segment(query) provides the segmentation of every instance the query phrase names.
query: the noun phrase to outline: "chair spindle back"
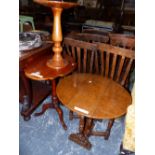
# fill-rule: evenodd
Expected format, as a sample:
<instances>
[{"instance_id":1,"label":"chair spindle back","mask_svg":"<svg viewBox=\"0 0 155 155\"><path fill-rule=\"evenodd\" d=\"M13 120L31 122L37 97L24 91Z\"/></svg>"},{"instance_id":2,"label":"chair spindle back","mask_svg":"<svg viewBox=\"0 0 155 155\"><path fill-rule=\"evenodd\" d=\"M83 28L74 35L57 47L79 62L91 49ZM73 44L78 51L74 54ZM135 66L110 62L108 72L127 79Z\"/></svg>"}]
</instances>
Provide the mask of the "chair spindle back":
<instances>
[{"instance_id":1,"label":"chair spindle back","mask_svg":"<svg viewBox=\"0 0 155 155\"><path fill-rule=\"evenodd\" d=\"M63 45L64 43L64 48L65 52L74 58L78 65L78 72L87 73L92 73L99 74L108 78L110 78L119 83L123 86L125 86L125 83L130 73L132 67L133 70L134 64L135 54L133 50L129 49L126 49L110 45L111 44L99 43L91 43L74 39L73 38L65 37L64 40Z\"/></svg>"}]
</instances>

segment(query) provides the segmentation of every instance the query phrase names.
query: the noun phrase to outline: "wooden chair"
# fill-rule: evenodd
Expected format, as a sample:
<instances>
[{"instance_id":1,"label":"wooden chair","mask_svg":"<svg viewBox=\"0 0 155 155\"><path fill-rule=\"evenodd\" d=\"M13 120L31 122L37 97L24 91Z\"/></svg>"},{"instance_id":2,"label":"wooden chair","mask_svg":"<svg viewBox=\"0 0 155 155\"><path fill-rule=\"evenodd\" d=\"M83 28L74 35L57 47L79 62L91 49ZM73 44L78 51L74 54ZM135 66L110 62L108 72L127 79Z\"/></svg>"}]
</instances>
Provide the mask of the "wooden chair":
<instances>
[{"instance_id":1,"label":"wooden chair","mask_svg":"<svg viewBox=\"0 0 155 155\"><path fill-rule=\"evenodd\" d=\"M126 82L129 77L129 72L130 74L131 69L134 69L134 62L135 54L134 50L117 47L109 44L101 43L91 43L74 39L69 37L65 37L64 40L63 45L64 43L64 48L65 52L74 58L78 65L78 72L89 72L103 75L104 76L111 78L116 81L120 83L123 86L125 86Z\"/></svg>"},{"instance_id":2,"label":"wooden chair","mask_svg":"<svg viewBox=\"0 0 155 155\"><path fill-rule=\"evenodd\" d=\"M99 73L104 76L112 79L120 84L125 87L126 82L129 77L130 72L134 67L135 53L133 50L129 49L122 48L111 45L106 44L102 43L98 43L98 48L97 46L98 51L96 53L98 59L97 63L99 67Z\"/></svg>"},{"instance_id":3,"label":"wooden chair","mask_svg":"<svg viewBox=\"0 0 155 155\"><path fill-rule=\"evenodd\" d=\"M122 34L114 33L109 33L109 43L114 46L118 46L119 47L128 49L135 50L135 39L133 35ZM131 77L127 79L126 84L125 88L126 87L129 87L129 82L130 84L130 91L132 87L134 82L133 80L134 78L134 73L135 71L133 67L131 70L132 71L131 76Z\"/></svg>"},{"instance_id":4,"label":"wooden chair","mask_svg":"<svg viewBox=\"0 0 155 155\"><path fill-rule=\"evenodd\" d=\"M123 86L125 86L126 82L129 77L130 72L132 67L134 67L134 64L135 54L133 50L129 49L122 48L103 43L91 43L83 41L72 39L74 38L65 37L64 40L63 45L64 43L64 49L68 54L74 58L78 65L77 72L84 73L89 73L98 74L109 78L112 79L117 82ZM114 119L110 119L108 123L108 127L107 129L109 132L107 138L108 140L109 134L110 136L110 131L114 122ZM79 116L74 115L72 111L70 111L69 116L70 121L71 120Z\"/></svg>"},{"instance_id":5,"label":"wooden chair","mask_svg":"<svg viewBox=\"0 0 155 155\"><path fill-rule=\"evenodd\" d=\"M93 58L95 55L95 51L98 50L93 48L97 46L93 43L107 43L109 42L109 36L106 34L103 35L99 34L83 33L73 32L68 34L67 34L65 38L72 38L73 43L72 41L70 44L70 41L65 39L65 41L63 43L66 45L67 49L67 53L72 56L73 56L76 61L78 65L78 72L88 72L88 69L91 73L93 71L94 73L94 69L92 68L95 63L93 62L94 58ZM84 60L80 59L83 57L81 56L85 56ZM79 52L76 51L76 48L78 48ZM87 42L92 43L94 44L90 44L86 43ZM97 66L96 69L97 71ZM80 42L81 41L83 42ZM71 44L73 45L70 45Z\"/></svg>"}]
</instances>

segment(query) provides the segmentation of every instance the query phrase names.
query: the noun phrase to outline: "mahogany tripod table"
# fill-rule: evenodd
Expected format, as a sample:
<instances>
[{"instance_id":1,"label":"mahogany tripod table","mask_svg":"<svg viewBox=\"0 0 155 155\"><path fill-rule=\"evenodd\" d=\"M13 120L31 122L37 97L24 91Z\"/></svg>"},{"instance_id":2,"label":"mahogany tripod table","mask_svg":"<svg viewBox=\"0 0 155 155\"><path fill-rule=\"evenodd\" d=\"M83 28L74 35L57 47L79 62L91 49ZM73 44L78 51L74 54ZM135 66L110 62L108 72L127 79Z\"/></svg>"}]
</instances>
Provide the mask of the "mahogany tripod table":
<instances>
[{"instance_id":1,"label":"mahogany tripod table","mask_svg":"<svg viewBox=\"0 0 155 155\"><path fill-rule=\"evenodd\" d=\"M47 54L43 56L35 61L34 61L26 67L24 71L25 71L25 75L29 78L33 80L39 80L37 81L43 80L47 80L51 81L52 97L52 103L48 103L43 105L42 110L40 113L36 113L35 116L39 116L43 114L48 108L54 108L57 112L59 116L60 121L62 125L65 130L67 129L67 127L63 119L63 113L61 109L58 104L58 99L56 93L56 78L65 76L66 75L70 73L76 68L76 64L74 62L72 58L66 55L65 58L68 62L68 65L65 67L61 69L56 70L56 69L49 68L46 64L47 60L52 56L49 54Z\"/></svg>"},{"instance_id":2,"label":"mahogany tripod table","mask_svg":"<svg viewBox=\"0 0 155 155\"><path fill-rule=\"evenodd\" d=\"M92 135L98 136L102 136L107 140L109 137L112 126L114 122L114 119L119 117L125 114L128 106L131 104L131 97L129 93L120 85L112 80L98 75L92 74L82 74L78 73L80 74L73 74L64 78L58 83L56 91L59 99L66 107L74 112L75 112L80 116L79 127L79 133L71 134L69 137L69 139L86 148L86 149L90 149L91 148L91 144L88 139L89 136ZM105 132L103 132L93 131L94 124L94 120L98 120L99 119L109 119L108 126Z\"/></svg>"},{"instance_id":3,"label":"mahogany tripod table","mask_svg":"<svg viewBox=\"0 0 155 155\"><path fill-rule=\"evenodd\" d=\"M76 66L72 58L67 57L63 58L61 52L62 54L63 49L61 45L62 39L61 17L61 16L63 9L69 9L69 8L77 6L77 4L76 3L66 2L54 0L51 1L47 0L35 0L33 1L37 3L45 6L50 7L53 13L53 29L51 38L53 42L53 45L52 50L54 55L52 57L48 56L42 58L38 61L31 64L25 71L26 76L31 79L36 80L51 80L52 84L52 105L51 103L49 104L43 105L42 110L42 112L36 114L36 116L43 114L48 108L55 108L59 115L59 118L62 125L64 129L68 129L63 120L63 118L62 111L58 105L58 100L56 94L56 83L55 79L66 75L70 73L74 70Z\"/></svg>"}]
</instances>

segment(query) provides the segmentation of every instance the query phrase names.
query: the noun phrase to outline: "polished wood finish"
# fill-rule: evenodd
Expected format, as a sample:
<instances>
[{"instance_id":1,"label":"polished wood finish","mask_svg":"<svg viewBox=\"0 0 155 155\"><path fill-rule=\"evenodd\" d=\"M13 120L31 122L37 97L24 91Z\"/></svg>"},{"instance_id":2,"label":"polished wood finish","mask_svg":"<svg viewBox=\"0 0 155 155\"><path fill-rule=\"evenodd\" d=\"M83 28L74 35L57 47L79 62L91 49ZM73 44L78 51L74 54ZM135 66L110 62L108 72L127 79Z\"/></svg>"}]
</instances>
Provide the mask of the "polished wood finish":
<instances>
[{"instance_id":1,"label":"polished wood finish","mask_svg":"<svg viewBox=\"0 0 155 155\"><path fill-rule=\"evenodd\" d=\"M83 74L76 74L75 72L75 74L68 76L61 80L57 86L57 95L60 100L67 107L80 115L83 115L91 118L98 119L110 119L115 118L121 116L126 113L126 109L131 102L131 97L127 91L126 89L125 89L120 85L112 80L98 75L92 74L87 74L81 73ZM80 108L79 111L78 112L78 107ZM84 112L82 112L83 110L84 108ZM80 111L81 108L82 111Z\"/></svg>"},{"instance_id":2,"label":"polished wood finish","mask_svg":"<svg viewBox=\"0 0 155 155\"><path fill-rule=\"evenodd\" d=\"M34 2L36 2L45 6L47 6L51 8L53 13L53 19L54 17L53 23L52 40L54 43L53 50L54 54L52 58L52 59L47 60L47 66L53 69L59 69L64 68L68 64L67 60L63 59L62 54L61 56L62 49L61 44L62 40L62 36L61 19L61 14L63 10L71 7L77 6L77 4L75 3L70 3L61 1L57 1L41 0L34 0Z\"/></svg>"},{"instance_id":3,"label":"polished wood finish","mask_svg":"<svg viewBox=\"0 0 155 155\"><path fill-rule=\"evenodd\" d=\"M46 65L47 60L51 57L49 56L51 55L47 54L43 56L39 59L36 60L38 61L34 61L25 68L25 75L29 78L31 79L40 81L41 80L52 80L59 77L62 77L68 74L73 71L76 67L76 65L73 59L70 57L66 55L65 58L69 63L66 67L58 70L50 68Z\"/></svg>"},{"instance_id":4,"label":"polished wood finish","mask_svg":"<svg viewBox=\"0 0 155 155\"><path fill-rule=\"evenodd\" d=\"M97 42L93 42L93 40L91 44L89 40L83 41L78 38L75 39L75 38L68 36L64 38L64 43L63 41L65 52L72 56L73 56L74 60L77 62L78 66L77 72L82 73L87 73L98 74L111 80L117 82L123 86L124 87L128 87L127 82L128 81L131 70L134 68L134 64L135 54L133 50L118 47L108 44ZM105 132L91 132L92 135L95 135L104 136L106 140L108 138L114 121L112 117L109 121L107 129ZM74 117L79 117L75 115L73 115L73 111L70 111L69 117L71 121ZM75 136L71 136L73 141L78 141L79 137ZM82 143L84 145L83 146L87 147L88 146ZM98 102L98 99L95 101ZM81 142L79 142L80 144L81 146ZM97 91L96 89L94 92Z\"/></svg>"},{"instance_id":5,"label":"polished wood finish","mask_svg":"<svg viewBox=\"0 0 155 155\"><path fill-rule=\"evenodd\" d=\"M61 54L62 50L61 44L62 40L62 36L61 21L61 14L63 9L61 8L53 7L52 10L54 19L53 24L52 40L53 41L54 41L53 51L54 53L53 58L47 61L47 66L52 67L50 68L55 68L57 69L62 68L66 66L68 62L62 58Z\"/></svg>"},{"instance_id":6,"label":"polished wood finish","mask_svg":"<svg viewBox=\"0 0 155 155\"><path fill-rule=\"evenodd\" d=\"M19 62L19 67L21 83L20 82L21 87L20 92L20 102L24 101L23 100L23 95L27 95L29 99L29 109L25 110L27 111L22 111L21 114L24 118L25 119L30 118L31 115L34 111L40 104L43 99L47 97L50 92L49 89L50 88L46 85L45 87L43 83L39 83L39 82L34 84L26 77L24 71L25 67L33 62L33 61L38 59L38 57L42 57L43 55L51 52L51 50L52 44L45 43L40 47L32 50L26 51L24 51L20 53ZM38 94L34 93L36 89L39 89ZM42 87L42 89L39 88Z\"/></svg>"},{"instance_id":7,"label":"polished wood finish","mask_svg":"<svg viewBox=\"0 0 155 155\"><path fill-rule=\"evenodd\" d=\"M71 55L77 63L78 67L77 71L80 73L88 73L99 74L103 76L105 76L114 80L118 82L123 86L127 88L128 88L129 84L129 82L128 84L130 72L134 67L134 58L135 54L133 50L125 49L117 47L107 44L97 42L89 43L93 38L92 36L89 40L89 37L85 33L85 37L87 36L88 39L85 41L89 41L88 42L82 41L86 39L81 37L81 41L79 36L77 38L77 34L75 37L73 35L69 35L64 38L64 42L63 43L64 49L68 55ZM70 111L69 116L70 121L74 118L78 118L75 114L74 116L72 111ZM121 40L119 43L126 43ZM116 44L119 45L121 44ZM129 48L129 43L128 46Z\"/></svg>"},{"instance_id":8,"label":"polished wood finish","mask_svg":"<svg viewBox=\"0 0 155 155\"><path fill-rule=\"evenodd\" d=\"M58 104L58 99L56 93L56 78L65 76L66 75L72 72L76 67L76 65L73 59L67 55L63 57L69 62L67 66L61 69L57 70L50 68L46 65L46 63L50 56L50 54L47 54L34 61L25 68L25 75L29 78L33 80L38 80L36 81L45 80L49 80L51 81L52 97L52 103L48 103L44 105L43 104L42 111L40 112L35 114L35 116L39 116L43 114L46 110L50 108L54 108L57 112L58 113L60 122L65 130L67 129L67 127L63 119L63 113L61 109Z\"/></svg>"},{"instance_id":9,"label":"polished wood finish","mask_svg":"<svg viewBox=\"0 0 155 155\"><path fill-rule=\"evenodd\" d=\"M52 59L50 55L46 55L39 58L28 64L27 65L25 71L26 76L31 79L40 81L41 80L51 80L52 82L52 101L53 105L49 104L43 106L42 112L36 114L36 116L43 114L48 108L55 108L59 116L60 121L64 129L68 129L63 120L63 115L62 111L58 105L58 100L55 91L56 86L55 81L56 78L68 74L74 70L76 66L72 59L68 57L67 56L64 60L61 54L62 50L61 43L62 39L61 20L61 14L63 9L65 8L69 8L78 5L75 3L71 3L54 1L44 0L35 0L34 2L50 7L51 7L53 14L54 18L52 38L53 44L53 49L54 55Z\"/></svg>"},{"instance_id":10,"label":"polished wood finish","mask_svg":"<svg viewBox=\"0 0 155 155\"><path fill-rule=\"evenodd\" d=\"M111 129L114 121L114 118L117 118L125 114L128 106L131 104L131 97L127 90L122 87L122 86L110 79L99 75L84 73L75 73L71 75L64 78L58 83L56 91L59 99L66 107L81 116L80 118L79 133L77 134L71 134L69 138L70 139L84 147L90 150L91 146L91 145L88 139L89 135L101 136L105 136L103 137L107 140L109 138L110 132ZM93 131L93 119L110 119L107 128L105 132L101 132Z\"/></svg>"}]
</instances>

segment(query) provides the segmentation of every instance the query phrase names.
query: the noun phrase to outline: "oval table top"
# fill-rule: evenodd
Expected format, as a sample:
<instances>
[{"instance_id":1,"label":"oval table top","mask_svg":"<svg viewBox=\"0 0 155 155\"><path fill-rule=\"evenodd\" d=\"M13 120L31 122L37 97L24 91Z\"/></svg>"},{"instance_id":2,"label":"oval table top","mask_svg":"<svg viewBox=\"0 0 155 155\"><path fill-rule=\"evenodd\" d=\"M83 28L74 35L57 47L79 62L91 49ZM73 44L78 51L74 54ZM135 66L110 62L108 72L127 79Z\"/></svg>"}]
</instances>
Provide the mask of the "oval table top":
<instances>
[{"instance_id":1,"label":"oval table top","mask_svg":"<svg viewBox=\"0 0 155 155\"><path fill-rule=\"evenodd\" d=\"M127 107L131 104L132 100L130 95L127 90L117 83L110 79L103 77L99 75L83 73L75 73L60 80L57 86L56 92L59 99L66 107L80 115L83 115L91 118L98 119L110 119L119 117L126 113L127 109Z\"/></svg>"}]
</instances>

